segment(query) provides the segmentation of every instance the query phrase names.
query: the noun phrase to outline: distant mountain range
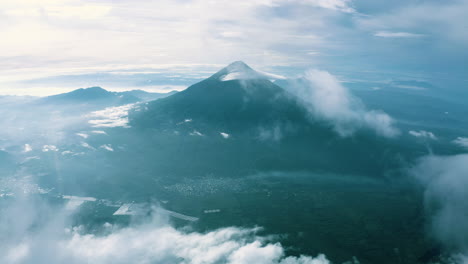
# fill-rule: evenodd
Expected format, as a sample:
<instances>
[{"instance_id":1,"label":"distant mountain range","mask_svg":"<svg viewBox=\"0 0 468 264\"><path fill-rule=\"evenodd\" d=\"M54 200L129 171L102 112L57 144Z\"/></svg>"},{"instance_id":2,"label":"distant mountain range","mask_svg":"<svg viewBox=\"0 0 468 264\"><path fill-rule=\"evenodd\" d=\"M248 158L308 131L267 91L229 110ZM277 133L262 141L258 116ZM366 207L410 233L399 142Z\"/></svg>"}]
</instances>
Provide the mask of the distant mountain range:
<instances>
[{"instance_id":1,"label":"distant mountain range","mask_svg":"<svg viewBox=\"0 0 468 264\"><path fill-rule=\"evenodd\" d=\"M141 101L150 101L158 99L167 97L177 93L177 92L179 92L174 90L166 93L159 93L149 92L141 90L130 90L132 91L119 92L115 92L116 94L126 96L132 96L137 98Z\"/></svg>"},{"instance_id":2,"label":"distant mountain range","mask_svg":"<svg viewBox=\"0 0 468 264\"><path fill-rule=\"evenodd\" d=\"M154 100L166 97L177 93L177 91L173 91L166 93L153 93L140 90L135 90L120 92L114 92L108 91L100 87L91 87L87 88L82 88L66 93L43 97L32 101L33 105L49 107L52 106L57 106L68 110L72 109L74 111L83 111L98 110L107 107L119 106L129 104Z\"/></svg>"},{"instance_id":3,"label":"distant mountain range","mask_svg":"<svg viewBox=\"0 0 468 264\"><path fill-rule=\"evenodd\" d=\"M168 96L177 93L177 91L173 91L166 93L154 93L148 92L141 90L135 90L120 92L114 92L108 91L100 87L90 87L88 88L82 88L66 93L55 95L49 96L41 99L42 102L49 103L70 103L93 102L101 101L117 105L139 102L140 101L149 101L154 100Z\"/></svg>"},{"instance_id":4,"label":"distant mountain range","mask_svg":"<svg viewBox=\"0 0 468 264\"><path fill-rule=\"evenodd\" d=\"M66 93L50 96L40 99L41 103L52 104L62 104L79 103L83 103L96 104L97 103L109 105L120 105L138 102L140 99L132 95L123 95L116 93L108 91L100 87L91 87L86 89L82 88Z\"/></svg>"}]
</instances>

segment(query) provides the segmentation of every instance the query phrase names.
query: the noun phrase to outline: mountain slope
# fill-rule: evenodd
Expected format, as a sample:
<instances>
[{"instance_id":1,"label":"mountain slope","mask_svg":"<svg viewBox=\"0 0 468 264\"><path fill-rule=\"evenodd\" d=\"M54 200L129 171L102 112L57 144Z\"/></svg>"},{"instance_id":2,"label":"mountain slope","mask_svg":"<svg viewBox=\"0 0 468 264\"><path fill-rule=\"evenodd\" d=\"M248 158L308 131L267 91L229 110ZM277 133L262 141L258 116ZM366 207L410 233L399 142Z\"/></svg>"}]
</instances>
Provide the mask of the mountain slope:
<instances>
[{"instance_id":1,"label":"mountain slope","mask_svg":"<svg viewBox=\"0 0 468 264\"><path fill-rule=\"evenodd\" d=\"M380 137L367 130L358 130L352 137L342 138L333 129L333 124L312 117L292 95L243 63L235 62L206 79L170 97L150 102L129 114L131 127L142 133L139 137L146 140L135 145L152 143L165 150L164 157L160 157L159 151L151 152L152 158L164 160L178 157L184 160L184 168L171 169L166 174L175 173L182 175L188 171L200 175L214 172L225 175L243 175L253 171L273 171L290 170L329 171L339 173L365 175L375 177L384 177L383 172L389 174L389 168L398 168L400 163L411 157L414 145L402 140L396 140ZM217 167L203 161L207 160L216 161ZM147 153L147 149L142 148L136 152Z\"/></svg>"},{"instance_id":2,"label":"mountain slope","mask_svg":"<svg viewBox=\"0 0 468 264\"><path fill-rule=\"evenodd\" d=\"M306 113L286 91L274 84L242 62L235 62L206 79L170 97L156 101L148 103L144 111L133 112L131 116L132 125L143 128L154 128L174 125L187 120L193 120L199 123L208 123L215 127L233 130L238 130L250 127L271 124L277 121L304 122L306 118Z\"/></svg>"}]
</instances>

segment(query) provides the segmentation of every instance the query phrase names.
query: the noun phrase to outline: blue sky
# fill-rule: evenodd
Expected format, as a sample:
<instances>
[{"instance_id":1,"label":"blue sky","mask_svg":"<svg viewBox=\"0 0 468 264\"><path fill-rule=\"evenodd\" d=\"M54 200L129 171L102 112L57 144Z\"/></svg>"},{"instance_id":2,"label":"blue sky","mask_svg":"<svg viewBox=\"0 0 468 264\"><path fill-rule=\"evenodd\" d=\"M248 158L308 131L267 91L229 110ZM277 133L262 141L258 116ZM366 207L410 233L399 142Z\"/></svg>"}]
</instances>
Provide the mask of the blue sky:
<instances>
[{"instance_id":1,"label":"blue sky","mask_svg":"<svg viewBox=\"0 0 468 264\"><path fill-rule=\"evenodd\" d=\"M468 18L468 0L395 0L389 1L367 0L242 0L238 1L218 0L160 0L156 1L138 0L3 0L0 4L0 33L2 37L0 44L0 94L23 94L46 95L84 86L100 85L114 90L144 87L148 90L180 89L206 76L232 61L241 60L260 70L291 76L297 75L309 68L323 69L348 79L364 78L386 74L393 76L438 77L457 80L465 86L468 73Z\"/></svg>"}]
</instances>

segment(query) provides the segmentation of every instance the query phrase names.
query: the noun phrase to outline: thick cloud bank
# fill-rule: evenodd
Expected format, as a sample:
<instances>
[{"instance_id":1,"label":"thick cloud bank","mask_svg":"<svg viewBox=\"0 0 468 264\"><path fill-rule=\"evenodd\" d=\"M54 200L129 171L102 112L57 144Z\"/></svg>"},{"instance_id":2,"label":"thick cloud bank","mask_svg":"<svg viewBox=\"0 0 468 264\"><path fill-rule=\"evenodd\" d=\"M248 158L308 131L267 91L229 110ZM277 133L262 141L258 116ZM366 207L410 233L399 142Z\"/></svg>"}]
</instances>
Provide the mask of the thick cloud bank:
<instances>
[{"instance_id":1,"label":"thick cloud bank","mask_svg":"<svg viewBox=\"0 0 468 264\"><path fill-rule=\"evenodd\" d=\"M468 154L453 156L429 156L421 159L418 165L412 170L412 174L425 186L425 206L428 214L431 218L431 227L432 235L453 252L462 254L468 256L468 158ZM468 263L468 258L460 263Z\"/></svg>"},{"instance_id":2,"label":"thick cloud bank","mask_svg":"<svg viewBox=\"0 0 468 264\"><path fill-rule=\"evenodd\" d=\"M72 217L71 212L62 209L52 208L44 203L25 198L3 209L0 215L0 263L9 264L25 263L44 264L64 263L77 264L87 263L100 264L110 263L115 264L179 263L194 264L202 263L261 264L330 264L324 255L320 255L315 258L306 256L294 257L286 257L282 246L278 243L272 243L267 238L255 236L257 229L225 228L206 233L188 232L179 230L169 225L167 219L155 210L153 216L142 224L134 225L127 227L118 227L108 223L103 225L98 235L84 232L82 227L67 228L67 224Z\"/></svg>"},{"instance_id":3,"label":"thick cloud bank","mask_svg":"<svg viewBox=\"0 0 468 264\"><path fill-rule=\"evenodd\" d=\"M309 70L301 81L295 82L289 87L291 92L298 98L311 113L315 117L321 118L332 123L335 130L338 134L344 137L352 135L356 131L363 128L371 129L380 135L387 137L394 137L400 133L393 125L394 122L392 118L384 112L372 110L367 110L360 100L354 96L332 75L326 71L314 70Z\"/></svg>"}]
</instances>

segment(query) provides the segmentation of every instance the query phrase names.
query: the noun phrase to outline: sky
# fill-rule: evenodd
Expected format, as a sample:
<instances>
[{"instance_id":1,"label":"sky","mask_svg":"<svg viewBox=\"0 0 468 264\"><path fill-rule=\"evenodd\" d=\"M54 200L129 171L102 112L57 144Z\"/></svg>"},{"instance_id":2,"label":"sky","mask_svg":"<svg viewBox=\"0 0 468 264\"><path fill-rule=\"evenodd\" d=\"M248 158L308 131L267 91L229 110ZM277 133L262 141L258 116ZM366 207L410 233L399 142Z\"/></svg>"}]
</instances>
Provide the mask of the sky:
<instances>
[{"instance_id":1,"label":"sky","mask_svg":"<svg viewBox=\"0 0 468 264\"><path fill-rule=\"evenodd\" d=\"M468 0L259 0L157 0L1 0L0 7L0 94L14 94L47 95L87 86L99 85L112 90L140 88L157 91L180 90L190 84L207 77L217 70L233 61L242 60L256 69L292 77L310 68L322 69L349 78L362 78L373 73L418 76L437 76L466 82L468 74L468 19Z\"/></svg>"}]
</instances>

